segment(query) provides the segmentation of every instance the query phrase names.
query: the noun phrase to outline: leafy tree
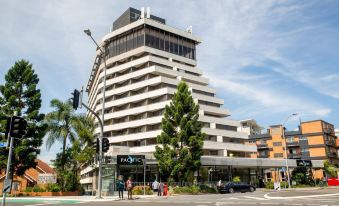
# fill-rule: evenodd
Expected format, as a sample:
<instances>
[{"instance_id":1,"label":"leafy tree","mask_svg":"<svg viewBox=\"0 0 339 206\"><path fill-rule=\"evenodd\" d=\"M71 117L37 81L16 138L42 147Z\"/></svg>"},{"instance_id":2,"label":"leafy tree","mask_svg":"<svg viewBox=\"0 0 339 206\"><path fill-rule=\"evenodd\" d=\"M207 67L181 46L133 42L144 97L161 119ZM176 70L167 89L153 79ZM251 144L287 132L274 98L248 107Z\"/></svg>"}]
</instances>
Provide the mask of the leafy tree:
<instances>
[{"instance_id":1,"label":"leafy tree","mask_svg":"<svg viewBox=\"0 0 339 206\"><path fill-rule=\"evenodd\" d=\"M337 176L336 167L327 160L325 160L324 163L324 167L325 173L326 173L328 177L335 177Z\"/></svg>"},{"instance_id":2,"label":"leafy tree","mask_svg":"<svg viewBox=\"0 0 339 206\"><path fill-rule=\"evenodd\" d=\"M202 125L198 122L199 114L199 105L195 103L189 90L188 86L185 82L181 82L177 87L177 91L174 95L170 105L166 106L161 126L162 126L162 133L157 138L157 142L161 146L156 146L156 150L154 154L158 162L159 168L161 173L166 176L177 181L187 181L190 174L198 169L201 165L200 157L202 156L203 152L202 148L205 135L201 131Z\"/></svg>"},{"instance_id":3,"label":"leafy tree","mask_svg":"<svg viewBox=\"0 0 339 206\"><path fill-rule=\"evenodd\" d=\"M40 151L39 148L42 144L46 129L46 124L43 124L44 114L40 113L41 103L41 95L40 91L37 87L39 80L38 75L37 75L29 62L25 60L18 61L10 68L5 76L5 84L0 86L0 130L4 132L6 125L6 118L12 116L16 113L16 115L24 117L28 121L27 133L23 139L15 139L14 156L12 163L12 167L15 173L20 176L24 174L27 169L37 166L35 160ZM6 149L0 147L0 169L6 168L8 153ZM2 136L0 140L4 142L6 137Z\"/></svg>"}]
</instances>

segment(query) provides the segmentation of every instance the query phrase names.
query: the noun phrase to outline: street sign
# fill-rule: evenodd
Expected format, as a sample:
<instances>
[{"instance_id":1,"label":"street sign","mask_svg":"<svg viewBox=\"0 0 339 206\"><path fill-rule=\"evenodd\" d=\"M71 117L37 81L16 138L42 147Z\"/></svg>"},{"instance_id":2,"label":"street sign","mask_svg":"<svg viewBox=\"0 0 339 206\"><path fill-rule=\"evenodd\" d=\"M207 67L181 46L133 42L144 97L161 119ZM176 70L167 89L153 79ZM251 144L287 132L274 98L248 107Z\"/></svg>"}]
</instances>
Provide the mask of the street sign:
<instances>
[{"instance_id":1,"label":"street sign","mask_svg":"<svg viewBox=\"0 0 339 206\"><path fill-rule=\"evenodd\" d=\"M0 148L5 147L7 147L7 142L0 142Z\"/></svg>"},{"instance_id":2,"label":"street sign","mask_svg":"<svg viewBox=\"0 0 339 206\"><path fill-rule=\"evenodd\" d=\"M12 180L10 179L5 179L4 183L3 192L4 193L10 193L11 191L12 184Z\"/></svg>"},{"instance_id":3,"label":"street sign","mask_svg":"<svg viewBox=\"0 0 339 206\"><path fill-rule=\"evenodd\" d=\"M57 178L55 174L47 173L45 174L39 174L38 177L38 181L37 179L38 184L45 184L52 183L56 183L56 180Z\"/></svg>"}]
</instances>

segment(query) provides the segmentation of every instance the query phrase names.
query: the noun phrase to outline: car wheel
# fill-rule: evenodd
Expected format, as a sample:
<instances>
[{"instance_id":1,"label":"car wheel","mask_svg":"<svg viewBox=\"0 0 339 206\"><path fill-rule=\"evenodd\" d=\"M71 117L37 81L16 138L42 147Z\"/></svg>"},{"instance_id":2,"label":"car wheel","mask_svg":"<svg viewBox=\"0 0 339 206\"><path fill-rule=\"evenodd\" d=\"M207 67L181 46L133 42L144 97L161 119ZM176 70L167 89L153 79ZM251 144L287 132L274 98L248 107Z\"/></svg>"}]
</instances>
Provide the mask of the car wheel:
<instances>
[{"instance_id":1,"label":"car wheel","mask_svg":"<svg viewBox=\"0 0 339 206\"><path fill-rule=\"evenodd\" d=\"M249 190L250 192L254 192L255 189L252 187L250 187Z\"/></svg>"},{"instance_id":2,"label":"car wheel","mask_svg":"<svg viewBox=\"0 0 339 206\"><path fill-rule=\"evenodd\" d=\"M233 188L229 188L228 192L230 193L234 193L234 189Z\"/></svg>"}]
</instances>

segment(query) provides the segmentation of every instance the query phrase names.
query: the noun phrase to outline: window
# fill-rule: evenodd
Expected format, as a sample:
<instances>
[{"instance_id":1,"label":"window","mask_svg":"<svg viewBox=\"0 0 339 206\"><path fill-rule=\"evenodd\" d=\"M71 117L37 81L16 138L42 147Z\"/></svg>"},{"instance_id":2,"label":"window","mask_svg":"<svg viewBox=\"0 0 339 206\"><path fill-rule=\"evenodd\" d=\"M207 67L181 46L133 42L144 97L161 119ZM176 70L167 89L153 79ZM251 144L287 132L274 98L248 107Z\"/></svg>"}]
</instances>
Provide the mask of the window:
<instances>
[{"instance_id":1,"label":"window","mask_svg":"<svg viewBox=\"0 0 339 206\"><path fill-rule=\"evenodd\" d=\"M273 146L282 146L282 142L273 142Z\"/></svg>"},{"instance_id":2,"label":"window","mask_svg":"<svg viewBox=\"0 0 339 206\"><path fill-rule=\"evenodd\" d=\"M303 153L309 152L309 149L302 148L301 151Z\"/></svg>"},{"instance_id":3,"label":"window","mask_svg":"<svg viewBox=\"0 0 339 206\"><path fill-rule=\"evenodd\" d=\"M282 158L283 157L283 153L274 153L274 158Z\"/></svg>"},{"instance_id":4,"label":"window","mask_svg":"<svg viewBox=\"0 0 339 206\"><path fill-rule=\"evenodd\" d=\"M300 136L299 137L299 141L303 141L307 140L307 137L302 135Z\"/></svg>"}]
</instances>

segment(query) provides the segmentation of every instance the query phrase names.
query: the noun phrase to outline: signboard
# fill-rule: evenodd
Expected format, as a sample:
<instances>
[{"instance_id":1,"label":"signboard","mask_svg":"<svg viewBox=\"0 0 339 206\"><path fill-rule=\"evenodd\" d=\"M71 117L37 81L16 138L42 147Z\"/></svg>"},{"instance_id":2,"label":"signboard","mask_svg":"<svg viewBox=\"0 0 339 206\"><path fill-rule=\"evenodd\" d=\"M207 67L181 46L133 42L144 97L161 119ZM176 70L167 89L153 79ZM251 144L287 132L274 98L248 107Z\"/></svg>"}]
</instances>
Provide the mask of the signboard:
<instances>
[{"instance_id":1,"label":"signboard","mask_svg":"<svg viewBox=\"0 0 339 206\"><path fill-rule=\"evenodd\" d=\"M312 167L312 163L311 160L296 160L297 166L302 167Z\"/></svg>"},{"instance_id":2,"label":"signboard","mask_svg":"<svg viewBox=\"0 0 339 206\"><path fill-rule=\"evenodd\" d=\"M10 179L5 179L4 182L3 189L3 193L10 193L11 191L12 184L12 180Z\"/></svg>"},{"instance_id":3,"label":"signboard","mask_svg":"<svg viewBox=\"0 0 339 206\"><path fill-rule=\"evenodd\" d=\"M0 142L0 148L5 147L7 147L7 142Z\"/></svg>"},{"instance_id":4,"label":"signboard","mask_svg":"<svg viewBox=\"0 0 339 206\"><path fill-rule=\"evenodd\" d=\"M143 155L117 155L117 165L143 165L143 161L145 158L145 156Z\"/></svg>"},{"instance_id":5,"label":"signboard","mask_svg":"<svg viewBox=\"0 0 339 206\"><path fill-rule=\"evenodd\" d=\"M38 181L37 179L38 184L45 184L52 183L56 183L56 179L57 179L55 174L47 173L45 174L39 174L38 177Z\"/></svg>"},{"instance_id":6,"label":"signboard","mask_svg":"<svg viewBox=\"0 0 339 206\"><path fill-rule=\"evenodd\" d=\"M274 190L280 190L280 188L281 190L280 185L281 187L280 182L274 182Z\"/></svg>"}]
</instances>

